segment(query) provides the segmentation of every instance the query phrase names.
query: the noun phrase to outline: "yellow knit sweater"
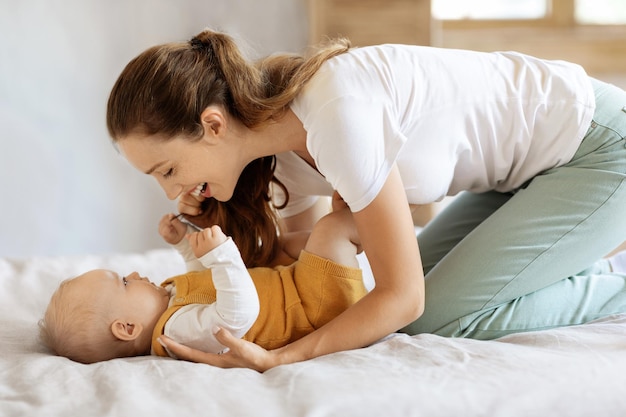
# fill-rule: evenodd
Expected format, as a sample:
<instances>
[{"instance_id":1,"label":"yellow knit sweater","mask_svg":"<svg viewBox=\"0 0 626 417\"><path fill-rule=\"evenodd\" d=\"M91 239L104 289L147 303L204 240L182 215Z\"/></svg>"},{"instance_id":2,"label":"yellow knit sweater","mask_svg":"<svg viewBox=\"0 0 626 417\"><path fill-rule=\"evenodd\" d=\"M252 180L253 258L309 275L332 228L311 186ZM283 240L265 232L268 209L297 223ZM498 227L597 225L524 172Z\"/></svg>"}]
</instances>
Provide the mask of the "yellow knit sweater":
<instances>
[{"instance_id":1,"label":"yellow knit sweater","mask_svg":"<svg viewBox=\"0 0 626 417\"><path fill-rule=\"evenodd\" d=\"M298 261L289 266L281 266L273 268L254 268L248 269L258 293L260 304L260 313L252 328L244 335L244 339L255 343L266 349L274 349L295 341L330 321L365 295L367 291L363 283L361 270L340 265L302 250ZM168 356L165 350L155 339L163 333L166 321L182 306L195 303L212 303L216 301L216 291L211 278L211 270L190 272L170 278L162 283L164 287L173 283L176 287L176 295L171 305L160 318L153 332L152 345L153 351L159 356Z\"/></svg>"}]
</instances>

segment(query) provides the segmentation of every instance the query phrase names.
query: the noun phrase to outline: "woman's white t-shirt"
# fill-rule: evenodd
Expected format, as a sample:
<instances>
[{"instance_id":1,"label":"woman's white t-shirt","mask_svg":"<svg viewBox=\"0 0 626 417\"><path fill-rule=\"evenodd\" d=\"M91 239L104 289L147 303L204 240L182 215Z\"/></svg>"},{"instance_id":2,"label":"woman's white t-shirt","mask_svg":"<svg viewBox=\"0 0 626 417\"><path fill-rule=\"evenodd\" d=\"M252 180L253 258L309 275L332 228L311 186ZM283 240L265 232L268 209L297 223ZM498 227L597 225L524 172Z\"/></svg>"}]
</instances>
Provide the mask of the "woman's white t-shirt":
<instances>
[{"instance_id":1,"label":"woman's white t-shirt","mask_svg":"<svg viewBox=\"0 0 626 417\"><path fill-rule=\"evenodd\" d=\"M513 52L488 53L405 45L382 45L355 49L326 61L290 106L307 131L307 147L317 166L316 171L291 151L277 155L276 175L289 190L290 203L281 213L285 216L294 215L311 206L319 195L330 195L336 189L354 212L362 210L373 200L382 187L394 163L398 166L409 202L413 204L426 204L463 191L483 192L488 190L511 191L544 170L567 163L573 156L589 126L596 105L591 82L581 66L561 61L547 61Z\"/></svg>"}]
</instances>

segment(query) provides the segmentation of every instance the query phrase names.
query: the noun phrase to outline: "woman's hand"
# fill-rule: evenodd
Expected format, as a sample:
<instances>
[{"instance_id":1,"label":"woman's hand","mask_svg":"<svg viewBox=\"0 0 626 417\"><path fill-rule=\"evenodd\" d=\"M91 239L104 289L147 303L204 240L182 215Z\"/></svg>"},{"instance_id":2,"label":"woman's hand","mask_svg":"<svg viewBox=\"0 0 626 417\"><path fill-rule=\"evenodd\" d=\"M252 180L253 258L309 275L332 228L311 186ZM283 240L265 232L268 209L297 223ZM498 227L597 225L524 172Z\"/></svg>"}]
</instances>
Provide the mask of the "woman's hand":
<instances>
[{"instance_id":1,"label":"woman's hand","mask_svg":"<svg viewBox=\"0 0 626 417\"><path fill-rule=\"evenodd\" d=\"M201 195L185 194L181 196L180 195L177 206L179 212L186 215L191 216L197 216L202 214L201 203L206 199Z\"/></svg>"},{"instance_id":2,"label":"woman's hand","mask_svg":"<svg viewBox=\"0 0 626 417\"><path fill-rule=\"evenodd\" d=\"M164 335L159 336L159 341L165 348L179 359L199 363L203 363L223 368L248 368L253 369L259 372L263 372L279 364L277 360L277 356L272 351L268 351L253 343L235 337L228 331L224 329L218 328L215 334L217 340L229 349L226 353L220 354L213 354L194 349L178 343Z\"/></svg>"}]
</instances>

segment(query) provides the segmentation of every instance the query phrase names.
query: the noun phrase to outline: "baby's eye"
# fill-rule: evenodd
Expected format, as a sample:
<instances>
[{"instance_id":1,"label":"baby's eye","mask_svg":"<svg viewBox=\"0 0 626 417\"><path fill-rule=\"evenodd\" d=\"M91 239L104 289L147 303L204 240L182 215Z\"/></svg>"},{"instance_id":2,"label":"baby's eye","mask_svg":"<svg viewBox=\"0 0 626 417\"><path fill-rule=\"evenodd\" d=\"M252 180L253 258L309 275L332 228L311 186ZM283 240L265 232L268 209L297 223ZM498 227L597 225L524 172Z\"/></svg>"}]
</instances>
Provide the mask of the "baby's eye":
<instances>
[{"instance_id":1,"label":"baby's eye","mask_svg":"<svg viewBox=\"0 0 626 417\"><path fill-rule=\"evenodd\" d=\"M125 287L126 285L127 287L128 282L126 278L127 277L122 277L122 281Z\"/></svg>"}]
</instances>

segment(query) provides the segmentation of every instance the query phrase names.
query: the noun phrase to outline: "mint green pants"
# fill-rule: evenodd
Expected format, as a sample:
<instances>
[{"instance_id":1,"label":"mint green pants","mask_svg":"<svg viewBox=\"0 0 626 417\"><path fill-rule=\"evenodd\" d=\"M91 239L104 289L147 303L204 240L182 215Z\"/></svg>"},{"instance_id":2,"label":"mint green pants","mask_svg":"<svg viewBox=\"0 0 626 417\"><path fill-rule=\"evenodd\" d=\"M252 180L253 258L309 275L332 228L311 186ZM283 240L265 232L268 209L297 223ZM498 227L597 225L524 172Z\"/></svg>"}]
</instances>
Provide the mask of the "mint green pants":
<instances>
[{"instance_id":1,"label":"mint green pants","mask_svg":"<svg viewBox=\"0 0 626 417\"><path fill-rule=\"evenodd\" d=\"M399 331L411 334L433 333L445 336L491 339L511 333L578 324L616 313L626 313L626 275L611 273L607 262L600 259L626 239L626 91L593 79L597 105L592 124L575 155L568 164L540 173L515 193L490 192L479 194L465 193L456 197L418 236L426 280L426 307L422 317Z\"/></svg>"}]
</instances>

